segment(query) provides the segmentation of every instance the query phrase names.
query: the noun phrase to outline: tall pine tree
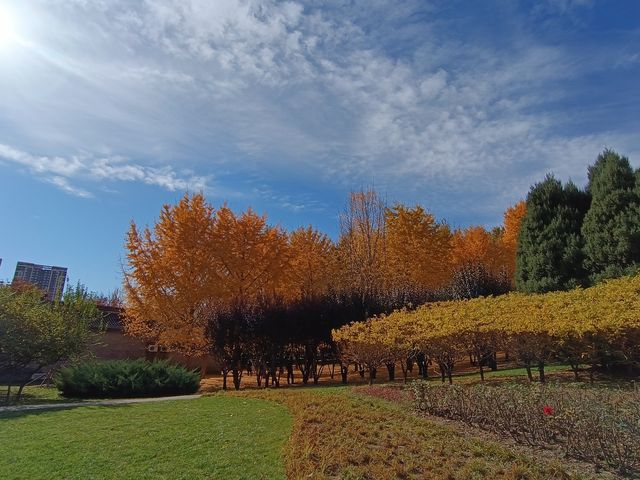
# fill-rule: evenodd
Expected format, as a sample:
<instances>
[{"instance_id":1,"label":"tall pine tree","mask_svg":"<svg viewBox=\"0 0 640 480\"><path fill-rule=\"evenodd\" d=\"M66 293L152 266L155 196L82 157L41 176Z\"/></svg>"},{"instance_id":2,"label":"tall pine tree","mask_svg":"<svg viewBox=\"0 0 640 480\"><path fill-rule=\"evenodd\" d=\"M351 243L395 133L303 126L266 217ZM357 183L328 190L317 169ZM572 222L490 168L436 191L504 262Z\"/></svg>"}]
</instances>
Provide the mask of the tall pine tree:
<instances>
[{"instance_id":1,"label":"tall pine tree","mask_svg":"<svg viewBox=\"0 0 640 480\"><path fill-rule=\"evenodd\" d=\"M582 239L581 228L584 216L589 206L590 199L588 194L580 190L571 182L565 185L549 174L544 181L533 186L527 196L526 213L522 222L518 244L516 264L516 287L519 291L530 292L543 292L566 289L585 284L587 276L583 267Z\"/></svg>"},{"instance_id":2,"label":"tall pine tree","mask_svg":"<svg viewBox=\"0 0 640 480\"><path fill-rule=\"evenodd\" d=\"M637 184L638 173L633 171L627 158L620 155L614 151L608 149L599 155L594 165L589 167L589 183L587 189L592 197L592 203L585 217L582 229L584 239L585 267L589 270L592 282L596 282L601 279L614 277L633 272L640 264L640 190Z\"/></svg>"}]
</instances>

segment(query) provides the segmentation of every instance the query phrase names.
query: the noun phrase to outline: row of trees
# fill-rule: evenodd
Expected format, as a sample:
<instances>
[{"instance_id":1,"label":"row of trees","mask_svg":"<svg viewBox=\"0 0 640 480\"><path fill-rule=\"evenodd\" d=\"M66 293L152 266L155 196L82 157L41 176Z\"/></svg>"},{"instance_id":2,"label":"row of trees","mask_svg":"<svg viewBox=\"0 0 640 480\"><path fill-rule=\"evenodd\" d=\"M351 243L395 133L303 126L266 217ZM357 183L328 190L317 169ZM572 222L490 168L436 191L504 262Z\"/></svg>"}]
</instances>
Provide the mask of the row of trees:
<instances>
[{"instance_id":1,"label":"row of trees","mask_svg":"<svg viewBox=\"0 0 640 480\"><path fill-rule=\"evenodd\" d=\"M310 227L287 232L251 210L238 215L225 205L216 210L199 194L185 197L174 206L165 205L153 229L140 230L132 223L127 239L128 268L125 273L126 327L128 333L188 355L201 356L212 353L220 359L224 373L231 372L236 388L240 385L243 368L251 365L260 378L277 382L284 368L291 380L293 366L302 371L303 381L316 380L321 366L335 356L330 330L348 322L441 298L464 298L481 294L501 293L509 289L515 265L516 237L524 207L521 203L506 211L504 227L490 232L481 227L453 231L419 206L411 208L401 205L388 208L376 192L370 190L351 194L347 207L340 217L340 237L335 243L326 235Z\"/></svg>"},{"instance_id":2,"label":"row of trees","mask_svg":"<svg viewBox=\"0 0 640 480\"><path fill-rule=\"evenodd\" d=\"M528 196L518 246L515 282L517 289L524 292L545 292L595 284L600 280L636 272L640 263L640 169L634 172L626 158L611 150L605 150L588 170L588 184L583 191L570 182L565 184L551 176L533 186Z\"/></svg>"},{"instance_id":3,"label":"row of trees","mask_svg":"<svg viewBox=\"0 0 640 480\"><path fill-rule=\"evenodd\" d=\"M506 210L503 225L489 232L483 226L454 230L421 207L388 206L374 190L352 193L340 219L340 237L335 241L311 227L290 231L268 224L266 217L249 210L238 215L225 205L215 210L200 194L184 197L176 206L165 205L155 226L140 231L132 222L127 239L128 267L125 272L126 332L188 355L201 356L212 353L221 360L224 373L231 372L236 389L240 384L243 368L254 369L258 379L277 382L285 369L290 382L294 365L303 373L303 381L316 378L323 364L337 357L331 330L341 325L439 300L458 300L502 294L516 288L523 292L544 292L594 284L601 279L634 272L640 259L640 216L637 178L626 159L607 149L589 169L589 184L584 192L570 183L565 185L551 177L532 187L527 199ZM448 375L461 349L448 343L449 355L442 363ZM422 372L426 351L417 359ZM492 361L476 352L481 364ZM369 328L369 322L356 328Z\"/></svg>"},{"instance_id":4,"label":"row of trees","mask_svg":"<svg viewBox=\"0 0 640 480\"><path fill-rule=\"evenodd\" d=\"M453 367L460 359L469 356L476 359L480 376L484 380L484 367L495 359L496 351L507 352L526 368L530 381L533 377L531 370L537 367L541 383L545 381L545 366L551 361L561 361L570 364L577 379L580 365L588 365L591 379L595 368L620 364L632 366L640 361L640 275L602 282L591 288L541 294L511 293L496 297L487 297L461 301L435 302L427 304L413 311L400 310L388 315L353 323L334 330L332 339L337 343L343 363L355 362L367 366L371 382L380 366L401 365L406 380L406 365L422 355L439 367L443 383L446 377L451 383Z\"/></svg>"}]
</instances>

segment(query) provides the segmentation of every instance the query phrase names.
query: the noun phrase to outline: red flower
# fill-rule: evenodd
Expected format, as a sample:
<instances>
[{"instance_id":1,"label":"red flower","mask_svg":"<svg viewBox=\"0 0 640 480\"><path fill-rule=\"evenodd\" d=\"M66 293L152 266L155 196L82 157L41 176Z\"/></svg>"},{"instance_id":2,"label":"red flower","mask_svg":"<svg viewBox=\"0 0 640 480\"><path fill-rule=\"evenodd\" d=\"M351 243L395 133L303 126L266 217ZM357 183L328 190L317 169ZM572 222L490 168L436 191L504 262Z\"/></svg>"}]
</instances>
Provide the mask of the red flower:
<instances>
[{"instance_id":1,"label":"red flower","mask_svg":"<svg viewBox=\"0 0 640 480\"><path fill-rule=\"evenodd\" d=\"M543 408L543 414L546 415L551 415L554 413L554 409L552 406L546 405Z\"/></svg>"}]
</instances>

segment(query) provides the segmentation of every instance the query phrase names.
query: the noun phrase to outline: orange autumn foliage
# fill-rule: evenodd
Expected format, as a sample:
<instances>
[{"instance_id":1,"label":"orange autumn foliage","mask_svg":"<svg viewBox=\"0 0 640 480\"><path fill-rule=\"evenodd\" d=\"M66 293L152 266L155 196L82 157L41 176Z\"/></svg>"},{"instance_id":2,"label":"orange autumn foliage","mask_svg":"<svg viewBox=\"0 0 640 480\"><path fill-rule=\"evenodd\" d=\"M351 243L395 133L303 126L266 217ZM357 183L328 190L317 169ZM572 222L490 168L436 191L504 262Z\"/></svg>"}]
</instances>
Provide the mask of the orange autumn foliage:
<instances>
[{"instance_id":1,"label":"orange autumn foliage","mask_svg":"<svg viewBox=\"0 0 640 480\"><path fill-rule=\"evenodd\" d=\"M300 228L291 232L289 239L290 258L289 271L288 275L292 294L295 298L312 298L326 293L331 286L334 279L336 267L335 248L328 236L310 227Z\"/></svg>"},{"instance_id":2,"label":"orange autumn foliage","mask_svg":"<svg viewBox=\"0 0 640 480\"><path fill-rule=\"evenodd\" d=\"M214 213L213 208L207 204L203 196L199 194L192 197L186 195L174 206L164 205L159 219L152 230L146 228L140 233L135 223L131 223L126 242L128 266L124 285L126 300L125 328L127 333L190 354L197 354L206 350L208 343L205 332L210 306L210 299L218 294L221 286L219 271L212 267L213 258L211 247Z\"/></svg>"},{"instance_id":3,"label":"orange autumn foliage","mask_svg":"<svg viewBox=\"0 0 640 480\"><path fill-rule=\"evenodd\" d=\"M456 230L453 235L452 240L452 260L454 268L458 267L466 263L478 263L484 265L488 271L493 273L498 271L500 265L499 244L497 236L481 226L473 226L462 230Z\"/></svg>"},{"instance_id":4,"label":"orange autumn foliage","mask_svg":"<svg viewBox=\"0 0 640 480\"><path fill-rule=\"evenodd\" d=\"M277 298L289 302L320 298L332 292L358 296L365 313L385 302L400 302L443 289L451 282L452 272L462 264L481 263L493 274L514 273L518 230L524 211L524 203L520 203L505 211L504 227L490 232L480 226L451 232L446 223L437 220L421 206L409 207L398 205L388 209L377 193L371 190L352 194L346 210L341 216L341 234L337 243L311 226L288 233L280 227L268 225L266 217L251 210L236 215L226 204L215 210L201 194L185 195L175 206L165 205L153 227L140 230L133 221L127 236L127 268L125 272L126 313L125 320L127 333L189 355L200 355L211 350L211 340L207 335L208 322L215 313L229 307L244 308Z\"/></svg>"},{"instance_id":5,"label":"orange autumn foliage","mask_svg":"<svg viewBox=\"0 0 640 480\"><path fill-rule=\"evenodd\" d=\"M511 283L514 278L517 244L521 222L526 210L525 202L521 201L505 210L503 226L488 232L483 226L473 226L454 232L451 240L452 250L451 256L453 270L465 264L482 264L492 275L505 275Z\"/></svg>"},{"instance_id":6,"label":"orange autumn foliage","mask_svg":"<svg viewBox=\"0 0 640 480\"><path fill-rule=\"evenodd\" d=\"M238 306L242 306L261 298L282 293L285 288L285 273L288 261L287 235L281 228L269 226L266 221L266 216L259 216L250 209L239 216L235 215L231 209L225 205L217 213L213 228L212 241L213 261L219 272L222 286L220 300Z\"/></svg>"},{"instance_id":7,"label":"orange autumn foliage","mask_svg":"<svg viewBox=\"0 0 640 480\"><path fill-rule=\"evenodd\" d=\"M504 215L503 232L501 238L503 253L503 261L507 274L511 280L514 278L515 270L515 264L518 240L520 228L523 219L526 212L526 201L521 201L516 204L505 211Z\"/></svg>"},{"instance_id":8,"label":"orange autumn foliage","mask_svg":"<svg viewBox=\"0 0 640 480\"><path fill-rule=\"evenodd\" d=\"M428 213L420 206L409 208L402 205L398 205L386 210L387 280L394 286L418 287L423 289L432 290L440 288L446 284L450 275L451 253L451 234L446 224L437 222L432 214Z\"/></svg>"},{"instance_id":9,"label":"orange autumn foliage","mask_svg":"<svg viewBox=\"0 0 640 480\"><path fill-rule=\"evenodd\" d=\"M127 333L189 355L200 355L206 353L209 347L206 330L211 314L222 305L243 306L258 299L279 294L286 290L285 274L288 258L287 234L280 228L267 225L266 218L248 210L238 217L225 205L216 212L205 200L202 194L186 195L174 206L165 205L153 229L145 228L141 233L133 221L127 237L127 250L128 268L125 273L125 287L126 301L125 324Z\"/></svg>"}]
</instances>

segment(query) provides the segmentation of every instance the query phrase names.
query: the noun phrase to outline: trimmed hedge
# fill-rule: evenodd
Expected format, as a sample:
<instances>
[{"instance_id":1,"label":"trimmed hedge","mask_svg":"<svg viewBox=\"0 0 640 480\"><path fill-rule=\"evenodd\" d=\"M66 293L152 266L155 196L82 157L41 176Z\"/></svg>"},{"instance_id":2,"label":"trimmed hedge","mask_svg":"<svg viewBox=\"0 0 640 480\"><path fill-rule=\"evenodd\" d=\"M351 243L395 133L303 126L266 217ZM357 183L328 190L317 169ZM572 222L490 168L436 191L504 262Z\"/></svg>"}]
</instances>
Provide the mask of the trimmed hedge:
<instances>
[{"instance_id":1,"label":"trimmed hedge","mask_svg":"<svg viewBox=\"0 0 640 480\"><path fill-rule=\"evenodd\" d=\"M143 359L138 360L121 360L84 363L62 369L56 377L56 386L64 397L89 398L145 397L178 395L195 393L199 388L200 376L197 371L190 371L181 366L164 361L149 362Z\"/></svg>"}]
</instances>

